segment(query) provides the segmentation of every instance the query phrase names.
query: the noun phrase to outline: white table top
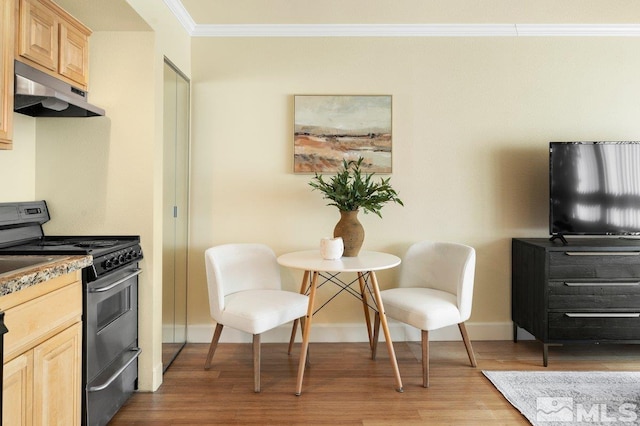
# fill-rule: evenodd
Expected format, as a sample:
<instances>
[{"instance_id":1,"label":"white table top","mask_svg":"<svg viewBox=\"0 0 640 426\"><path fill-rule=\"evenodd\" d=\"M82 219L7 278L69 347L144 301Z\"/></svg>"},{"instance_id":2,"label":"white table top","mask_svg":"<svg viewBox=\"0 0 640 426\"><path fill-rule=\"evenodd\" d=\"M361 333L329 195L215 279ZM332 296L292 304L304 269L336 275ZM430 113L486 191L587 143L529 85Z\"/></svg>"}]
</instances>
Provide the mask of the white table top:
<instances>
[{"instance_id":1,"label":"white table top","mask_svg":"<svg viewBox=\"0 0 640 426\"><path fill-rule=\"evenodd\" d=\"M392 268L400 264L402 259L394 255L386 253L369 251L361 251L357 257L345 257L335 260L326 260L321 257L319 250L309 250L289 253L279 256L277 260L280 265L296 269L323 272L357 272L374 271Z\"/></svg>"}]
</instances>

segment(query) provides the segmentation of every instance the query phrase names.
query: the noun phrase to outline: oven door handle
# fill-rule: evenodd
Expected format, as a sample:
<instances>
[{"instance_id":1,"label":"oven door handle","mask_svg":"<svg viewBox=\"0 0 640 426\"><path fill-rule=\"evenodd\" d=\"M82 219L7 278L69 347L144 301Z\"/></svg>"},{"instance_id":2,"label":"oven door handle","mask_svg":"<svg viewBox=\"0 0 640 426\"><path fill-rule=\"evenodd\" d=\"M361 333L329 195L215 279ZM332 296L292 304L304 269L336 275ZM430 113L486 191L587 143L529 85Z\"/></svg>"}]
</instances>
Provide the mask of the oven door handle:
<instances>
[{"instance_id":1,"label":"oven door handle","mask_svg":"<svg viewBox=\"0 0 640 426\"><path fill-rule=\"evenodd\" d=\"M140 274L143 271L140 269L136 269L133 273L121 279L110 285L104 287L96 288L92 288L88 289L89 293L100 293L108 291L116 287L126 281Z\"/></svg>"},{"instance_id":2,"label":"oven door handle","mask_svg":"<svg viewBox=\"0 0 640 426\"><path fill-rule=\"evenodd\" d=\"M131 363L137 359L141 352L141 348L131 348L130 351L134 352L133 356L121 367L103 383L95 386L90 387L88 390L90 392L95 392L103 390L113 383L124 371Z\"/></svg>"}]
</instances>

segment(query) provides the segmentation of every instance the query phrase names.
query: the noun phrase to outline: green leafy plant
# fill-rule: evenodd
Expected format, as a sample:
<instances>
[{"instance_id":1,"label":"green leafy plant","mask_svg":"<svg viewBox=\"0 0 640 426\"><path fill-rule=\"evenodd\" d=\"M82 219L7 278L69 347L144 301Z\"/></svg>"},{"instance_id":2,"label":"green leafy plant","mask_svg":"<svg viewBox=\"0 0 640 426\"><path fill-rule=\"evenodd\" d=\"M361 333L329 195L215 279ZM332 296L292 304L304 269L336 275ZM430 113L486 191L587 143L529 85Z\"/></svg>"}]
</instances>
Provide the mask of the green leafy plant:
<instances>
[{"instance_id":1,"label":"green leafy plant","mask_svg":"<svg viewBox=\"0 0 640 426\"><path fill-rule=\"evenodd\" d=\"M361 172L362 156L357 160L343 160L343 169L326 181L323 176L316 173L309 184L313 189L323 193L323 198L332 201L326 205L337 207L341 211L353 211L361 209L366 213L372 212L382 218L380 211L384 204L392 202L405 206L390 183L390 178L381 178L377 182L373 180L375 173L369 174Z\"/></svg>"}]
</instances>

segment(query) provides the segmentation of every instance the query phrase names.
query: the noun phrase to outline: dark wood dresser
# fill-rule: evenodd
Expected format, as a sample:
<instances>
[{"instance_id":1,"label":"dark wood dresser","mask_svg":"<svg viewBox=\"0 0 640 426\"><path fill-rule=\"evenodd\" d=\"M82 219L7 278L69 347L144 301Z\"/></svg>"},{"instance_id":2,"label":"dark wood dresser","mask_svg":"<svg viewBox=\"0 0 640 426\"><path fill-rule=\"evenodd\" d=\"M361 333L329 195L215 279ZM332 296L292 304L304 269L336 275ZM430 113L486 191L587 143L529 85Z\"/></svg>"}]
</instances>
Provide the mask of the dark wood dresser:
<instances>
[{"instance_id":1,"label":"dark wood dresser","mask_svg":"<svg viewBox=\"0 0 640 426\"><path fill-rule=\"evenodd\" d=\"M548 366L548 348L549 344L578 343L640 343L640 240L620 238L574 238L565 246L560 241L552 242L544 238L529 239L512 239L512 318L514 325L514 341L517 341L517 327L521 327L543 343L543 365Z\"/></svg>"}]
</instances>

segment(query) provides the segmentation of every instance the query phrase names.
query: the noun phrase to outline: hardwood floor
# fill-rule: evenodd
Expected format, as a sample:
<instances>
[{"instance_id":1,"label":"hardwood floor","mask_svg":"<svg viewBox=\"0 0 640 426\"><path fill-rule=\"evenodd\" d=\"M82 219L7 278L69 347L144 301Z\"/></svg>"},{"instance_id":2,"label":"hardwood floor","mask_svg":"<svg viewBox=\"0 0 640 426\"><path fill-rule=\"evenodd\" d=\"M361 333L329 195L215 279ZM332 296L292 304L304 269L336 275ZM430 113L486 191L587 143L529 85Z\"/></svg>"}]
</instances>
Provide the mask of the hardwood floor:
<instances>
[{"instance_id":1,"label":"hardwood floor","mask_svg":"<svg viewBox=\"0 0 640 426\"><path fill-rule=\"evenodd\" d=\"M253 393L252 353L250 344L220 344L213 360L211 370L204 372L203 367L208 348L208 344L187 344L165 374L162 386L154 393L136 393L115 416L110 425L281 425L307 425L316 424L376 426L381 425L500 425L525 425L529 423L502 396L482 374L482 370L543 370L541 345L537 342L484 341L472 342L479 367L471 368L464 346L461 342L431 342L431 388L421 387L420 344L416 342L394 344L404 387L404 393L395 392L393 374L386 351L379 347L377 361L371 361L368 343L311 343L310 348L311 367L306 370L302 396L295 396L299 343L290 357L285 344L262 344L262 393ZM549 370L595 370L640 371L640 345L568 345L549 349Z\"/></svg>"}]
</instances>

